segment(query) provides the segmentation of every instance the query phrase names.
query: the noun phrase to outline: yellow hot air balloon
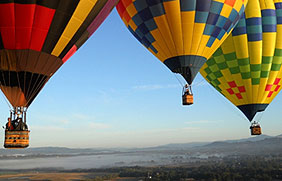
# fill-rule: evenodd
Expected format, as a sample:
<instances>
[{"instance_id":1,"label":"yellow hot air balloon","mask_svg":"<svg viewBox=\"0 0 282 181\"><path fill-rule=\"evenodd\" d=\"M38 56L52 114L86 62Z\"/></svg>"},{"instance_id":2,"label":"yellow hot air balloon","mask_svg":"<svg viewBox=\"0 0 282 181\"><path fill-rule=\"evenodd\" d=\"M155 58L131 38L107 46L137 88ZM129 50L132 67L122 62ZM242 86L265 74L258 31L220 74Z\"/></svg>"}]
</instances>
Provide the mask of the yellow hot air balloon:
<instances>
[{"instance_id":1,"label":"yellow hot air balloon","mask_svg":"<svg viewBox=\"0 0 282 181\"><path fill-rule=\"evenodd\" d=\"M8 0L0 1L0 88L10 103L13 107L6 126L4 147L9 148L23 148L29 146L29 131L26 124L26 110L50 78L76 51L95 31L111 11L116 4L118 0L24 0L18 1Z\"/></svg>"},{"instance_id":2,"label":"yellow hot air balloon","mask_svg":"<svg viewBox=\"0 0 282 181\"><path fill-rule=\"evenodd\" d=\"M243 112L250 122L253 120L257 112L264 111L281 89L282 81L282 71L281 67L282 59L282 3L277 0L249 0L244 14L230 36L225 41L221 46L205 64L200 71L203 76L210 84ZM253 134L261 134L260 125L254 120L251 129Z\"/></svg>"},{"instance_id":3,"label":"yellow hot air balloon","mask_svg":"<svg viewBox=\"0 0 282 181\"><path fill-rule=\"evenodd\" d=\"M153 54L169 68L172 72L181 74L185 79L190 86L193 80L201 67L206 61L216 50L226 38L240 18L247 2L246 0L159 0L120 0L117 6L117 9L121 18L131 33ZM183 104L191 104L193 100L187 100L192 97L187 90L183 98ZM188 90L192 87L187 86Z\"/></svg>"}]
</instances>

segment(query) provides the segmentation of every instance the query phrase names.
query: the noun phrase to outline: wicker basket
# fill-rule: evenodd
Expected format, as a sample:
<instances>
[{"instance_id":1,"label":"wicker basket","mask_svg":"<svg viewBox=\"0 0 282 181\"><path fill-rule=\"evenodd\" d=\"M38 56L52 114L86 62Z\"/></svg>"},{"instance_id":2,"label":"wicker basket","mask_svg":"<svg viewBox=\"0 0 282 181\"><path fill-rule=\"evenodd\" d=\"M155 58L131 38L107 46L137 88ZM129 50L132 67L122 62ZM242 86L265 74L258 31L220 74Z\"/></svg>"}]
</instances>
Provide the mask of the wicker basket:
<instances>
[{"instance_id":1,"label":"wicker basket","mask_svg":"<svg viewBox=\"0 0 282 181\"><path fill-rule=\"evenodd\" d=\"M5 130L5 138L4 147L7 148L25 148L29 146L29 130L21 131L11 131Z\"/></svg>"},{"instance_id":2,"label":"wicker basket","mask_svg":"<svg viewBox=\"0 0 282 181\"><path fill-rule=\"evenodd\" d=\"M186 94L182 96L182 104L185 105L189 105L193 104L193 94L190 94L186 95Z\"/></svg>"},{"instance_id":3,"label":"wicker basket","mask_svg":"<svg viewBox=\"0 0 282 181\"><path fill-rule=\"evenodd\" d=\"M261 133L261 127L259 126L255 126L250 128L251 130L251 135L261 135L262 131Z\"/></svg>"}]
</instances>

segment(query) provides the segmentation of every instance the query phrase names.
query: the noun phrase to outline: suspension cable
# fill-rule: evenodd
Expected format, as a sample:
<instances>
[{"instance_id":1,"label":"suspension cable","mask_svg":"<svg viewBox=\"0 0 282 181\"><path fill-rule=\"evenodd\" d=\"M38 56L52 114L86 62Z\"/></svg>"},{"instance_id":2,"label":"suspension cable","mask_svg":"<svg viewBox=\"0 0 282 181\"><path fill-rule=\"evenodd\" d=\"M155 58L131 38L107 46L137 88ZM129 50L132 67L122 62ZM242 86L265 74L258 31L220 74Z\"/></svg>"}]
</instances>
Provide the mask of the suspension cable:
<instances>
[{"instance_id":1,"label":"suspension cable","mask_svg":"<svg viewBox=\"0 0 282 181\"><path fill-rule=\"evenodd\" d=\"M12 110L13 110L10 104L7 99L4 95L2 91L1 90L1 94L3 98L9 107L11 111Z\"/></svg>"},{"instance_id":2,"label":"suspension cable","mask_svg":"<svg viewBox=\"0 0 282 181\"><path fill-rule=\"evenodd\" d=\"M193 88L194 87L200 86L203 82L205 82L207 81L203 78L198 82L193 84Z\"/></svg>"},{"instance_id":3,"label":"suspension cable","mask_svg":"<svg viewBox=\"0 0 282 181\"><path fill-rule=\"evenodd\" d=\"M255 117L255 121L259 123L260 123L261 120L265 112L266 111L261 111L263 112L257 112L256 116Z\"/></svg>"},{"instance_id":4,"label":"suspension cable","mask_svg":"<svg viewBox=\"0 0 282 181\"><path fill-rule=\"evenodd\" d=\"M232 112L235 115L244 120L247 120L249 123L249 120L238 111L238 108L236 111L236 106L234 105L230 105L228 101L229 101L225 96L217 91L215 91L215 89L210 85L208 86L209 88L214 94L217 98L217 100L219 100L222 104L226 105L227 110ZM232 104L234 103L229 102Z\"/></svg>"},{"instance_id":5,"label":"suspension cable","mask_svg":"<svg viewBox=\"0 0 282 181\"><path fill-rule=\"evenodd\" d=\"M179 83L181 87L182 88L186 85L182 83L175 73L173 73L173 74Z\"/></svg>"}]
</instances>

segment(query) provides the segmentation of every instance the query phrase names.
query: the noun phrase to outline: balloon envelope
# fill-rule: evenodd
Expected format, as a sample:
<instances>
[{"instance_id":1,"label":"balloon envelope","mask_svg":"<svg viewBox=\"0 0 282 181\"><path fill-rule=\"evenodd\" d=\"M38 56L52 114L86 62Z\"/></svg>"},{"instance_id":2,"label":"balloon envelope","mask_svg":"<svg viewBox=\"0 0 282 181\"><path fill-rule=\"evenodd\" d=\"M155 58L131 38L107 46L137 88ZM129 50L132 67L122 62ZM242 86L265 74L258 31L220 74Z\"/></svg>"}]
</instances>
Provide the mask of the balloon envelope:
<instances>
[{"instance_id":1,"label":"balloon envelope","mask_svg":"<svg viewBox=\"0 0 282 181\"><path fill-rule=\"evenodd\" d=\"M190 85L199 70L205 62L214 52L220 45L238 21L242 13L247 2L246 0L226 0L224 1L210 0L126 0L120 0L117 6L118 13L131 33L152 53L168 67L173 72L182 74L182 75Z\"/></svg>"},{"instance_id":2,"label":"balloon envelope","mask_svg":"<svg viewBox=\"0 0 282 181\"><path fill-rule=\"evenodd\" d=\"M13 107L17 107L21 106L28 107L45 84L64 62L66 62L87 39L91 36L111 11L118 0L5 0L0 2L0 79L1 89Z\"/></svg>"},{"instance_id":3,"label":"balloon envelope","mask_svg":"<svg viewBox=\"0 0 282 181\"><path fill-rule=\"evenodd\" d=\"M249 120L252 121L256 113L264 111L281 89L282 81L282 68L281 70L282 57L282 3L278 1L266 0L249 0L244 14L230 36L226 40L222 45L204 65L200 71L204 78L218 91L242 111Z\"/></svg>"}]
</instances>

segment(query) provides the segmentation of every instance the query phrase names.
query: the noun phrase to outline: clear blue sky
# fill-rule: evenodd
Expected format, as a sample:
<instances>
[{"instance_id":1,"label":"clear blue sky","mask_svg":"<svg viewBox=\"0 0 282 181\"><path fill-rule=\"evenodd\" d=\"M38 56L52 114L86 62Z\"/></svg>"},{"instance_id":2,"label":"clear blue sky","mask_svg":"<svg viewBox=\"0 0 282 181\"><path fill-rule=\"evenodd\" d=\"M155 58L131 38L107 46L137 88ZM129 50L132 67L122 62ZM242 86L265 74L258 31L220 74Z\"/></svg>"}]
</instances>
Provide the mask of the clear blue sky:
<instances>
[{"instance_id":1,"label":"clear blue sky","mask_svg":"<svg viewBox=\"0 0 282 181\"><path fill-rule=\"evenodd\" d=\"M30 130L30 147L49 146L86 147L143 147L160 145L170 143L179 143L233 139L249 137L249 123L240 111L217 92L198 74L194 82L195 85L193 89L195 103L191 106L185 107L181 105L181 94L182 88L173 73L136 40L127 29L114 9L107 19L88 41L82 46L76 54L72 56L50 80L29 108L27 116ZM263 133L270 135L277 135L282 133L282 118L281 114L282 98L280 93L263 114L259 115ZM9 108L2 95L0 106L1 122L4 126L9 114ZM3 142L3 136L1 136L0 141ZM4 135L4 129L0 132Z\"/></svg>"}]
</instances>

